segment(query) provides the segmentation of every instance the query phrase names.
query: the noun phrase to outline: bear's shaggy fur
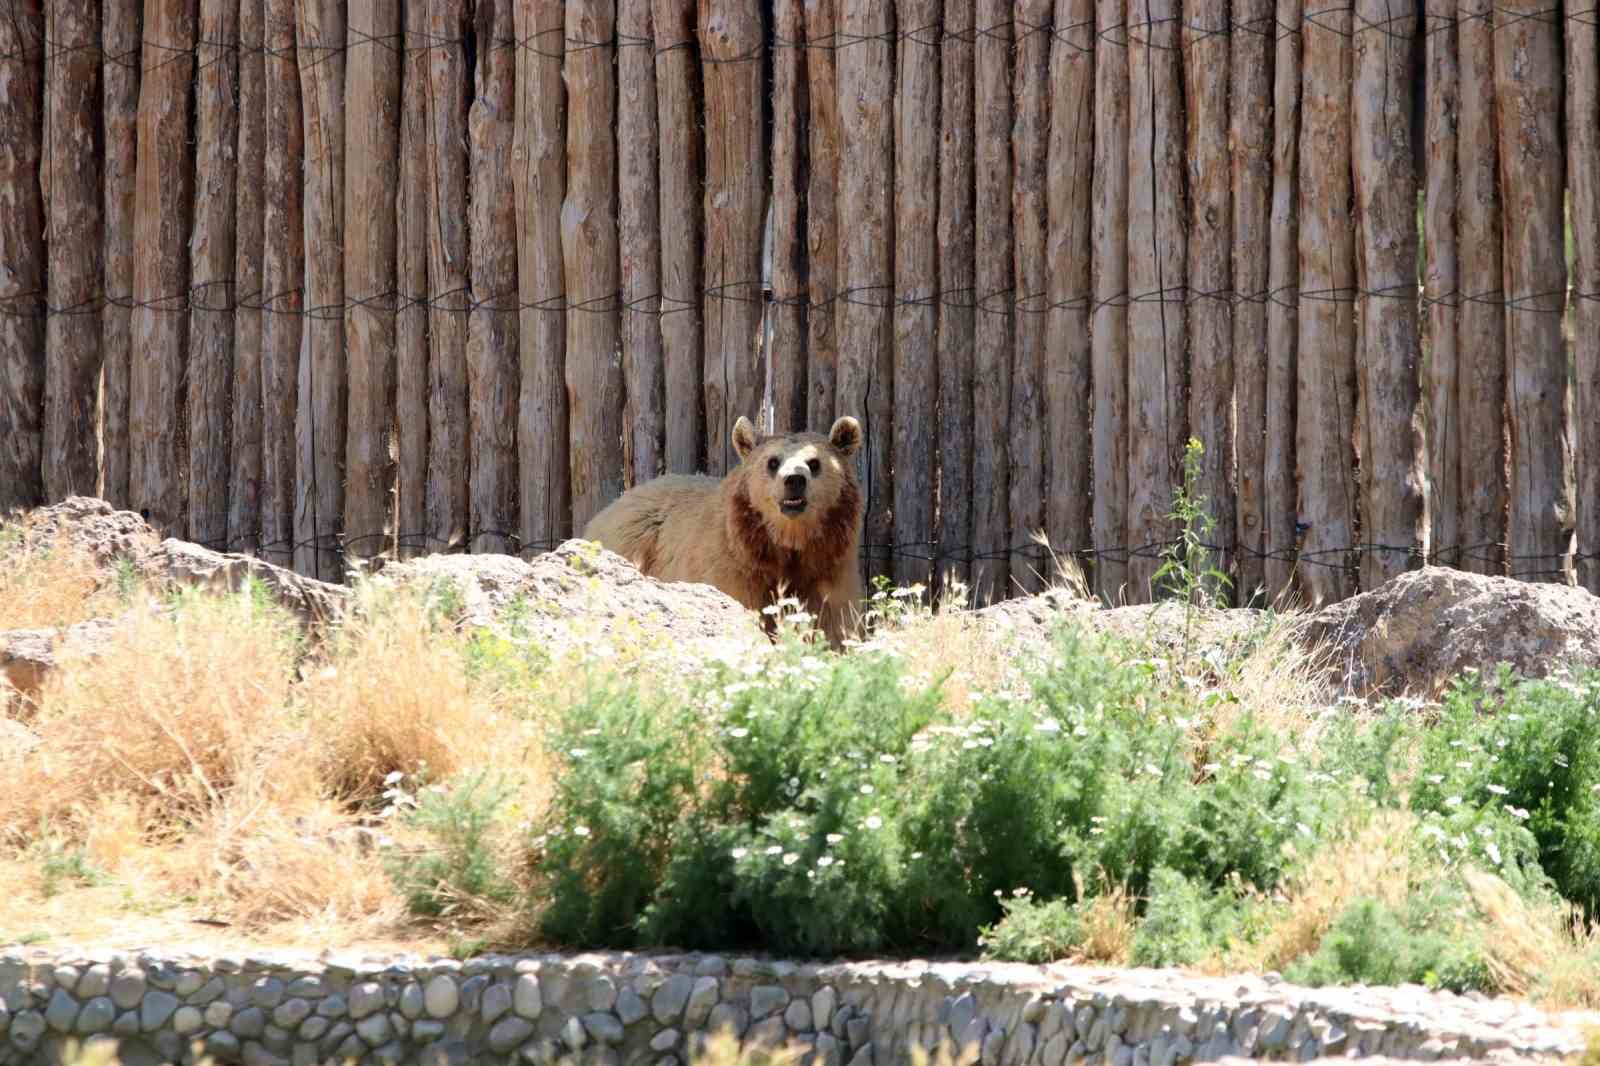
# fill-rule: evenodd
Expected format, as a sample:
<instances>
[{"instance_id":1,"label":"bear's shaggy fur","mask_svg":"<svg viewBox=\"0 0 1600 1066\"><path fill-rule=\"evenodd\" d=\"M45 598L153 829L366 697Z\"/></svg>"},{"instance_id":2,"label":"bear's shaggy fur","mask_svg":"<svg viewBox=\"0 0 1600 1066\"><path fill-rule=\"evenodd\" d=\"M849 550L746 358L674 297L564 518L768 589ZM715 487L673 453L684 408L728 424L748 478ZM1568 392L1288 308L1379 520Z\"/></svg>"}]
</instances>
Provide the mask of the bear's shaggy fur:
<instances>
[{"instance_id":1,"label":"bear's shaggy fur","mask_svg":"<svg viewBox=\"0 0 1600 1066\"><path fill-rule=\"evenodd\" d=\"M828 435L800 432L759 437L748 419L740 416L731 438L741 463L722 479L701 475L665 475L633 487L593 517L581 536L631 560L645 575L663 580L711 584L749 608L759 611L785 595L798 599L836 648L857 629L863 592L858 561L863 511L862 496L852 461L862 441L858 420L845 415L834 423Z\"/></svg>"}]
</instances>

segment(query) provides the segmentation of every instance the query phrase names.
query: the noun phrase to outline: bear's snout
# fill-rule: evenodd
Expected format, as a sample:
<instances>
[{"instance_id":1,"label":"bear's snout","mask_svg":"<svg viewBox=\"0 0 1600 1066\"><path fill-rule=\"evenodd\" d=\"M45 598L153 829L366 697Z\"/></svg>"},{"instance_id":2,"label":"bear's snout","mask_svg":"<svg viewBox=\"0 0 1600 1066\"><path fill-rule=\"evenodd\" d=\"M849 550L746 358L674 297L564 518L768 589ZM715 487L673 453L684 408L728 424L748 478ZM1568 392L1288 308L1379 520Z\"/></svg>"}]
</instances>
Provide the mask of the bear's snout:
<instances>
[{"instance_id":1,"label":"bear's snout","mask_svg":"<svg viewBox=\"0 0 1600 1066\"><path fill-rule=\"evenodd\" d=\"M806 510L806 494L808 478L804 473L790 473L783 476L784 495L780 503L780 509L786 516L798 516Z\"/></svg>"},{"instance_id":2,"label":"bear's snout","mask_svg":"<svg viewBox=\"0 0 1600 1066\"><path fill-rule=\"evenodd\" d=\"M797 473L787 475L784 479L785 491L792 497L804 496L807 485L807 477L802 474Z\"/></svg>"}]
</instances>

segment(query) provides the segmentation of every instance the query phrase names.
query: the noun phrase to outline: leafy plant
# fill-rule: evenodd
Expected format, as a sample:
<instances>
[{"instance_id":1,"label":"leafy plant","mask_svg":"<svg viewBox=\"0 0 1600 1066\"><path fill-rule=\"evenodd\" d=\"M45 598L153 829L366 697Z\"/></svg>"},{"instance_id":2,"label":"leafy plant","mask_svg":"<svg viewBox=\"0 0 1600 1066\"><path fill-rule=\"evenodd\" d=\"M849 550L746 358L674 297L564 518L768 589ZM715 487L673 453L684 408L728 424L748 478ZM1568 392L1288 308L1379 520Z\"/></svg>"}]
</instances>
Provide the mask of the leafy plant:
<instances>
[{"instance_id":1,"label":"leafy plant","mask_svg":"<svg viewBox=\"0 0 1600 1066\"><path fill-rule=\"evenodd\" d=\"M1153 583L1159 587L1164 585L1185 602L1185 659L1192 645L1195 608L1218 606L1222 601L1222 590L1231 587L1231 579L1214 565L1208 540L1215 528L1215 518L1206 510L1207 498L1196 492L1204 446L1197 438L1190 437L1185 446L1183 483L1174 493L1173 509L1167 516L1179 525L1179 540L1162 551L1163 562L1153 576Z\"/></svg>"},{"instance_id":2,"label":"leafy plant","mask_svg":"<svg viewBox=\"0 0 1600 1066\"><path fill-rule=\"evenodd\" d=\"M481 900L503 902L511 899L512 887L500 877L489 839L495 815L511 791L502 781L490 782L482 773L466 777L455 789L438 786L423 789L413 806L406 793L395 793L391 801L407 812L402 815L406 822L426 832L437 844L418 853L402 853L389 858L390 874L415 913L433 915L446 913L464 901Z\"/></svg>"}]
</instances>

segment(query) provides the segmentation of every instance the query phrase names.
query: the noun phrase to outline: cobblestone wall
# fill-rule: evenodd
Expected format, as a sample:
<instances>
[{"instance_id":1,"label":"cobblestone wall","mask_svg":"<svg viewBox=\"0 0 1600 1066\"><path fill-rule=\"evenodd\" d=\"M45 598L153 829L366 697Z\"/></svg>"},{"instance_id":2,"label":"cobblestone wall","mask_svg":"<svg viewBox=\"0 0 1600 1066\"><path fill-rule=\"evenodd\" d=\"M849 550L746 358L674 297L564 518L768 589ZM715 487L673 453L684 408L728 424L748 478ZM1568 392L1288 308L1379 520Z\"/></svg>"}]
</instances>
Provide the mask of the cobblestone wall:
<instances>
[{"instance_id":1,"label":"cobblestone wall","mask_svg":"<svg viewBox=\"0 0 1600 1066\"><path fill-rule=\"evenodd\" d=\"M485 957L469 961L365 959L318 961L291 958L203 959L142 954L75 957L40 952L0 956L0 1065L58 1062L69 1041L116 1040L124 1066L189 1061L196 1047L220 1062L278 1066L347 1061L398 1064L524 1063L547 1066L574 1055L597 1066L681 1066L709 1033L726 1027L749 1044L794 1041L808 1049L813 1066L887 1066L908 1061L911 1046L935 1047L942 1039L976 1052L983 1066L1169 1066L1239 1057L1299 1062L1327 1056L1439 1060L1565 1054L1579 1048L1579 1038L1526 1007L1409 989L1309 991L1258 978L1200 980L1166 972L960 964L801 965L745 958L617 955Z\"/></svg>"}]
</instances>

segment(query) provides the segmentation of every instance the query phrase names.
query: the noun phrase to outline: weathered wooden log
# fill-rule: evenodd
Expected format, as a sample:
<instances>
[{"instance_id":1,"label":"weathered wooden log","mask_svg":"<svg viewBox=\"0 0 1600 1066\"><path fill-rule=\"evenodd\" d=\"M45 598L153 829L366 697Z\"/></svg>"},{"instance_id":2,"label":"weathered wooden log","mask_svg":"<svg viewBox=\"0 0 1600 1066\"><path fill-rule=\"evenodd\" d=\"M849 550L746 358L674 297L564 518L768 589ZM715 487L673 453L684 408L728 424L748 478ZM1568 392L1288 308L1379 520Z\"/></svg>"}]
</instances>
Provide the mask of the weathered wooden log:
<instances>
[{"instance_id":1,"label":"weathered wooden log","mask_svg":"<svg viewBox=\"0 0 1600 1066\"><path fill-rule=\"evenodd\" d=\"M661 318L664 376L663 389L666 415L665 464L668 473L692 473L702 469L705 450L700 256L702 243L700 186L702 170L698 96L699 69L693 49L696 38L696 5L694 0L653 0L659 135L660 140Z\"/></svg>"},{"instance_id":2,"label":"weathered wooden log","mask_svg":"<svg viewBox=\"0 0 1600 1066\"><path fill-rule=\"evenodd\" d=\"M429 54L428 14L424 5L415 3L405 5L405 44L401 73L398 185L395 192L397 312L395 326L395 402L397 442L395 537L397 556L407 559L426 550L427 515L429 358L428 285L429 116L428 105Z\"/></svg>"},{"instance_id":3,"label":"weathered wooden log","mask_svg":"<svg viewBox=\"0 0 1600 1066\"><path fill-rule=\"evenodd\" d=\"M771 344L767 356L775 431L806 428L808 398L806 389L808 312L806 238L800 217L804 194L805 81L804 16L803 0L776 0L775 9L773 72L773 114L780 117L772 126L773 199L771 217Z\"/></svg>"},{"instance_id":4,"label":"weathered wooden log","mask_svg":"<svg viewBox=\"0 0 1600 1066\"><path fill-rule=\"evenodd\" d=\"M54 312L47 320L42 472L46 499L57 500L73 495L94 495L99 492L99 384L102 348L99 317L93 312L102 284L102 239L101 160L97 147L96 118L100 103L100 9L96 0L53 0L48 6L49 47L46 78L46 140L48 255L47 271L48 301Z\"/></svg>"},{"instance_id":5,"label":"weathered wooden log","mask_svg":"<svg viewBox=\"0 0 1600 1066\"><path fill-rule=\"evenodd\" d=\"M1507 19L1494 32L1494 85L1504 217L1504 278L1511 309L1506 319L1506 406L1510 444L1509 503L1507 541L1511 575L1534 581L1569 581L1573 505L1567 420L1567 355L1562 330L1567 278L1563 235L1565 162L1560 123L1562 64L1559 26L1533 0L1512 0L1495 8L1495 16Z\"/></svg>"},{"instance_id":6,"label":"weathered wooden log","mask_svg":"<svg viewBox=\"0 0 1600 1066\"><path fill-rule=\"evenodd\" d=\"M1579 558L1576 573L1578 584L1600 595L1600 302L1600 204L1600 67L1595 28L1586 21L1569 20L1564 29L1567 88L1568 183L1575 254L1573 285L1580 298L1573 309L1574 359L1575 369L1574 402L1577 553Z\"/></svg>"},{"instance_id":7,"label":"weathered wooden log","mask_svg":"<svg viewBox=\"0 0 1600 1066\"><path fill-rule=\"evenodd\" d=\"M766 162L759 102L763 89L761 63L763 36L759 4L752 0L700 0L698 26L702 60L706 170L703 199L704 228L704 374L707 471L717 476L738 464L731 445L731 429L740 415L755 419L759 413L762 379L757 345L761 316L762 241L766 194Z\"/></svg>"},{"instance_id":8,"label":"weathered wooden log","mask_svg":"<svg viewBox=\"0 0 1600 1066\"><path fill-rule=\"evenodd\" d=\"M1460 419L1460 372L1457 341L1457 313L1460 283L1457 259L1457 119L1459 91L1455 0L1427 0L1426 11L1425 181L1423 290L1427 314L1424 343L1427 354L1426 435L1430 553L1437 564L1461 565L1461 461L1464 431Z\"/></svg>"},{"instance_id":9,"label":"weathered wooden log","mask_svg":"<svg viewBox=\"0 0 1600 1066\"><path fill-rule=\"evenodd\" d=\"M580 531L594 514L621 494L623 482L622 433L623 400L618 301L620 282L616 187L614 44L614 4L596 0L573 0L566 5L566 35L569 43L563 76L569 92L566 195L561 214L561 236L568 301L565 374L570 411L570 466L573 530Z\"/></svg>"},{"instance_id":10,"label":"weathered wooden log","mask_svg":"<svg viewBox=\"0 0 1600 1066\"><path fill-rule=\"evenodd\" d=\"M1095 59L1095 160L1092 184L1092 229L1093 307L1091 329L1093 408L1092 442L1094 487L1093 516L1096 582L1100 597L1114 604L1127 600L1128 489L1128 342L1127 317L1128 253L1128 57L1125 31L1126 11L1122 0L1097 0Z\"/></svg>"},{"instance_id":11,"label":"weathered wooden log","mask_svg":"<svg viewBox=\"0 0 1600 1066\"><path fill-rule=\"evenodd\" d=\"M135 169L141 66L142 0L105 0L101 9L103 160L103 290L105 301L101 314L103 382L102 417L102 496L116 507L127 506L131 453L129 426L134 248ZM261 0L247 0L241 16L261 26Z\"/></svg>"},{"instance_id":12,"label":"weathered wooden log","mask_svg":"<svg viewBox=\"0 0 1600 1066\"><path fill-rule=\"evenodd\" d=\"M230 551L260 552L263 425L262 371L264 234L265 154L266 131L265 0L241 0L239 17L238 128L235 221L233 352L231 457L229 471L227 530ZM108 360L106 396L110 397L110 364ZM108 236L112 221L108 188ZM111 337L111 323L108 312L105 336ZM108 241L107 280L111 275ZM107 433L108 464L111 443Z\"/></svg>"},{"instance_id":13,"label":"weathered wooden log","mask_svg":"<svg viewBox=\"0 0 1600 1066\"><path fill-rule=\"evenodd\" d=\"M938 558L934 576L939 595L943 596L952 581L966 587L971 580L972 508L974 320L973 291L975 281L974 176L974 0L945 0L940 66L941 84L938 217L937 223L938 277L942 294L938 307Z\"/></svg>"},{"instance_id":14,"label":"weathered wooden log","mask_svg":"<svg viewBox=\"0 0 1600 1066\"><path fill-rule=\"evenodd\" d=\"M1095 112L1094 73L1094 0L1057 0L1050 60L1051 111L1047 180L1049 230L1046 254L1049 308L1046 320L1045 395L1047 498L1045 529L1053 552L1065 555L1080 552L1091 545L1092 454L1090 309L1092 300L1091 247Z\"/></svg>"},{"instance_id":15,"label":"weathered wooden log","mask_svg":"<svg viewBox=\"0 0 1600 1066\"><path fill-rule=\"evenodd\" d=\"M619 87L618 110L619 202L622 295L622 345L627 409L625 441L629 446L626 483L630 486L650 479L662 472L666 421L661 317L658 312L661 289L661 238L658 169L658 114L651 0L621 0L618 6L618 31L621 44L617 58Z\"/></svg>"},{"instance_id":16,"label":"weathered wooden log","mask_svg":"<svg viewBox=\"0 0 1600 1066\"><path fill-rule=\"evenodd\" d=\"M1392 11L1391 0L1358 0L1356 12L1366 26L1382 26L1382 32L1367 30L1355 36L1352 155L1357 217L1357 285L1362 295L1357 310L1362 335L1358 371L1360 425L1356 429L1361 468L1361 533L1368 547L1361 559L1361 587L1372 588L1420 563L1424 531L1420 405L1417 281L1417 184L1412 164L1410 51L1416 32L1415 14Z\"/></svg>"},{"instance_id":17,"label":"weathered wooden log","mask_svg":"<svg viewBox=\"0 0 1600 1066\"><path fill-rule=\"evenodd\" d=\"M183 389L187 335L185 310L189 276L187 250L194 162L188 151L196 27L195 11L189 0L147 0L144 24L143 68L137 144L133 335L130 411L132 462L130 469L130 507L142 511L163 536L185 537L188 531L184 471L187 464L180 428L185 422Z\"/></svg>"},{"instance_id":18,"label":"weathered wooden log","mask_svg":"<svg viewBox=\"0 0 1600 1066\"><path fill-rule=\"evenodd\" d=\"M1350 167L1351 137L1351 12L1336 9L1304 22L1304 57L1300 183L1300 248L1297 457L1299 469L1299 513L1306 526L1298 575L1313 606L1335 601L1355 592L1357 562L1349 553L1355 542L1358 493L1352 432L1356 419L1354 290L1355 272Z\"/></svg>"},{"instance_id":19,"label":"weathered wooden log","mask_svg":"<svg viewBox=\"0 0 1600 1066\"><path fill-rule=\"evenodd\" d=\"M892 572L900 586L930 585L935 541L935 496L937 404L936 311L934 301L938 294L937 226L939 197L940 53L934 44L915 36L902 38L896 58L894 190L894 236L893 263L896 303L893 313L893 541L898 549ZM939 24L941 0L902 0L896 11L902 29L915 33Z\"/></svg>"},{"instance_id":20,"label":"weathered wooden log","mask_svg":"<svg viewBox=\"0 0 1600 1066\"><path fill-rule=\"evenodd\" d=\"M296 438L295 570L321 580L342 580L343 568L340 540L343 516L345 431L347 414L344 339L344 178L345 6L342 0L298 0L298 52L305 131L304 152L306 255L306 313L300 356Z\"/></svg>"},{"instance_id":21,"label":"weathered wooden log","mask_svg":"<svg viewBox=\"0 0 1600 1066\"><path fill-rule=\"evenodd\" d=\"M348 366L348 425L345 457L344 548L353 561L378 555L390 548L393 519L393 451L396 338L397 218L393 202L399 178L401 51L391 46L402 30L399 6L379 0L350 0L345 121L345 330Z\"/></svg>"},{"instance_id":22,"label":"weathered wooden log","mask_svg":"<svg viewBox=\"0 0 1600 1066\"><path fill-rule=\"evenodd\" d=\"M1187 324L1190 348L1188 415L1189 434L1203 444L1196 490L1201 506L1213 523L1207 540L1220 546L1205 561L1235 581L1236 473L1234 413L1235 361L1232 293L1235 289L1232 267L1233 199L1230 159L1230 62L1229 7L1226 0L1196 0L1185 6L1182 36L1187 132L1188 199ZM1236 591L1209 577L1203 582L1212 596ZM1236 36L1252 36L1248 30L1239 30Z\"/></svg>"},{"instance_id":23,"label":"weathered wooden log","mask_svg":"<svg viewBox=\"0 0 1600 1066\"><path fill-rule=\"evenodd\" d=\"M1297 421L1299 320L1299 197L1301 102L1301 34L1284 32L1280 27L1301 25L1304 0L1276 0L1277 24L1273 84L1273 152L1268 275L1267 336L1262 525L1260 539L1268 556L1264 561L1265 600L1276 604L1294 595L1298 540Z\"/></svg>"},{"instance_id":24,"label":"weathered wooden log","mask_svg":"<svg viewBox=\"0 0 1600 1066\"><path fill-rule=\"evenodd\" d=\"M1010 570L1012 588L1025 595L1040 590L1052 571L1034 537L1044 532L1046 442L1044 380L1046 308L1048 297L1046 166L1050 129L1049 34L1052 0L1016 0L1013 85L1012 174L1014 343L1009 395L1008 516L1012 546Z\"/></svg>"},{"instance_id":25,"label":"weathered wooden log","mask_svg":"<svg viewBox=\"0 0 1600 1066\"><path fill-rule=\"evenodd\" d=\"M0 89L7 104L0 108L0 250L9 268L0 273L0 513L41 503L44 497L41 471L43 398L45 382L44 308L46 259L43 206L38 178L42 155L43 113L44 24L38 0L18 0L9 18L0 18Z\"/></svg>"},{"instance_id":26,"label":"weathered wooden log","mask_svg":"<svg viewBox=\"0 0 1600 1066\"><path fill-rule=\"evenodd\" d=\"M1233 351L1236 413L1235 446L1237 466L1235 584L1233 602L1240 604L1257 604L1267 588L1263 554L1268 551L1267 468L1269 461L1267 399L1271 353L1268 337L1270 257L1274 135L1273 124L1272 43L1276 30L1273 0L1236 0L1231 48L1229 136L1232 144L1232 287L1238 298L1233 309Z\"/></svg>"},{"instance_id":27,"label":"weathered wooden log","mask_svg":"<svg viewBox=\"0 0 1600 1066\"><path fill-rule=\"evenodd\" d=\"M1462 568L1481 573L1502 574L1506 571L1505 547L1507 534L1506 312L1504 306L1503 226L1494 99L1495 10L1491 0L1459 0L1457 34L1460 75L1458 134L1458 216L1461 279L1458 318L1459 420L1472 431L1462 434L1460 458L1460 552Z\"/></svg>"},{"instance_id":28,"label":"weathered wooden log","mask_svg":"<svg viewBox=\"0 0 1600 1066\"><path fill-rule=\"evenodd\" d=\"M1128 154L1129 353L1128 400L1130 438L1128 452L1128 520L1130 549L1128 589L1132 602L1145 602L1157 594L1153 578L1162 561L1158 554L1177 534L1170 515L1176 491L1182 486L1186 415L1186 328L1185 313L1187 244L1184 223L1184 144L1181 111L1179 4L1173 0L1128 0L1130 111Z\"/></svg>"},{"instance_id":29,"label":"weathered wooden log","mask_svg":"<svg viewBox=\"0 0 1600 1066\"><path fill-rule=\"evenodd\" d=\"M838 0L805 0L807 94L809 111L809 174L806 200L809 308L807 383L808 423L818 430L833 423L836 409L839 310L835 302L839 276L838 181L841 141L836 57Z\"/></svg>"},{"instance_id":30,"label":"weathered wooden log","mask_svg":"<svg viewBox=\"0 0 1600 1066\"><path fill-rule=\"evenodd\" d=\"M519 332L521 379L518 426L522 542L525 550L549 548L572 533L569 481L568 406L564 367L566 344L565 281L561 242L561 209L566 187L566 92L563 83L565 25L562 7L533 0L518 0L513 10L518 41L517 110L513 147L518 238Z\"/></svg>"},{"instance_id":31,"label":"weathered wooden log","mask_svg":"<svg viewBox=\"0 0 1600 1066\"><path fill-rule=\"evenodd\" d=\"M510 553L516 544L519 466L516 436L519 373L516 208L512 171L517 45L510 3L477 6L476 90L468 118L470 150L470 273L474 307L470 315L467 349L470 421L470 551Z\"/></svg>"},{"instance_id":32,"label":"weathered wooden log","mask_svg":"<svg viewBox=\"0 0 1600 1066\"><path fill-rule=\"evenodd\" d=\"M263 231L264 235L262 349L263 442L262 556L284 567L293 565L294 522L296 387L303 310L304 248L302 171L304 135L301 113L293 0L266 0L265 96L266 100Z\"/></svg>"},{"instance_id":33,"label":"weathered wooden log","mask_svg":"<svg viewBox=\"0 0 1600 1066\"><path fill-rule=\"evenodd\" d=\"M1011 5L1003 0L979 0L977 10L978 37L975 48L976 299L979 305L976 320L973 382L973 592L977 603L987 603L1008 596L1013 532L1009 527L1009 408L1013 339L1013 257L1011 133L1012 115L1010 60L1013 40Z\"/></svg>"},{"instance_id":34,"label":"weathered wooden log","mask_svg":"<svg viewBox=\"0 0 1600 1066\"><path fill-rule=\"evenodd\" d=\"M468 211L466 128L468 77L463 43L467 17L465 0L431 0L429 7L429 146L430 179L428 190L429 277L429 439L426 499L428 551L468 550L470 516L469 501L470 437L466 349L469 293L467 217Z\"/></svg>"}]
</instances>

